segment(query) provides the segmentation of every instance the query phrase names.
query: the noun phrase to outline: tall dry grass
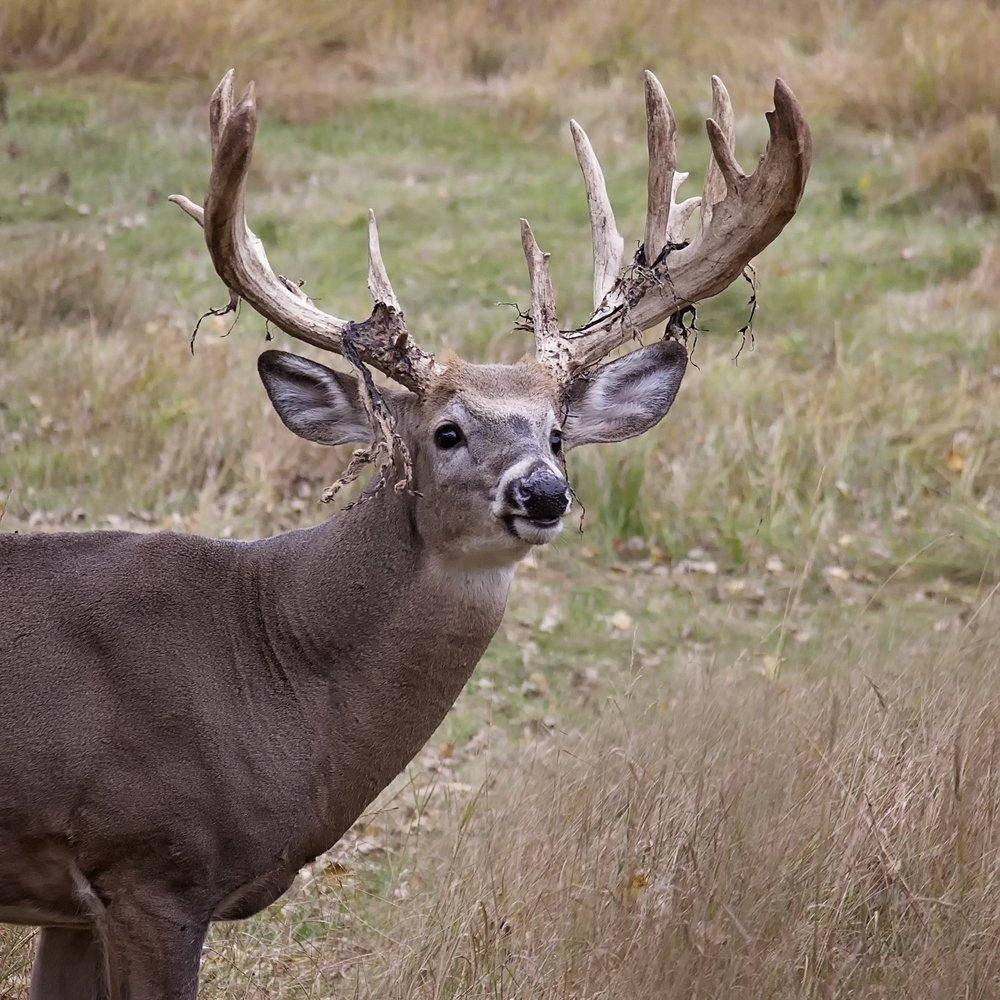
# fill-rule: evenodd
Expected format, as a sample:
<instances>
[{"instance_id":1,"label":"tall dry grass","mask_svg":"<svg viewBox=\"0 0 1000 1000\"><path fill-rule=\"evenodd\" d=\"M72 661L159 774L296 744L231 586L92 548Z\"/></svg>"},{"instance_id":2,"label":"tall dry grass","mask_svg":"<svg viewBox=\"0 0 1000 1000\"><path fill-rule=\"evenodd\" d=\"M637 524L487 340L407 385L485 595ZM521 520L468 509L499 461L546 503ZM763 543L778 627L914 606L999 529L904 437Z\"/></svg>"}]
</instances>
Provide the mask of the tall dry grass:
<instances>
[{"instance_id":1,"label":"tall dry grass","mask_svg":"<svg viewBox=\"0 0 1000 1000\"><path fill-rule=\"evenodd\" d=\"M721 662L708 655L674 663L674 672L645 675L633 663L606 678L600 719L578 730L551 731L520 750L471 748L463 785L438 767L381 804L361 827L369 851L389 849L394 862L384 882L352 871L360 853L316 865L275 924L217 930L205 966L211 995L397 998L545 998L551 1000L777 997L991 998L1000 992L1000 709L995 612L983 604L958 631L901 642L888 657L860 619L816 664L791 663L791 673L770 674L745 661Z\"/></svg>"},{"instance_id":2,"label":"tall dry grass","mask_svg":"<svg viewBox=\"0 0 1000 1000\"><path fill-rule=\"evenodd\" d=\"M528 77L534 85L570 80L577 86L635 76L638 66L652 65L683 90L687 78L701 87L707 72L723 72L744 87L764 89L777 70L788 73L812 105L824 105L849 122L894 131L942 128L975 113L995 114L995 54L1000 46L1000 16L990 0L803 0L773 0L741 5L712 0L695 5L662 0L567 0L541 5L529 0L435 0L421 4L392 0L291 0L279 5L263 0L150 0L139 5L125 0L7 0L0 24L0 66L53 66L77 70L113 70L145 77L216 76L234 61L250 72L281 67L288 103L339 81L470 80Z\"/></svg>"},{"instance_id":3,"label":"tall dry grass","mask_svg":"<svg viewBox=\"0 0 1000 1000\"><path fill-rule=\"evenodd\" d=\"M50 236L39 245L25 248L24 252L0 260L0 328L14 329L53 330L63 325L84 324L100 334L115 329L129 310L127 281L109 265L106 254L95 250L93 243L61 231Z\"/></svg>"},{"instance_id":4,"label":"tall dry grass","mask_svg":"<svg viewBox=\"0 0 1000 1000\"><path fill-rule=\"evenodd\" d=\"M146 0L7 0L0 18L0 68L42 67L62 72L116 72L149 79L190 77L216 80L229 65L269 79L267 101L270 111L293 122L316 121L347 102L369 99L372 86L486 90L518 122L535 123L574 112L566 98L588 87L614 95L646 65L658 70L679 107L691 107L698 125L709 74L719 73L752 104L764 103L775 75L789 79L817 122L826 119L894 134L923 136L924 151L912 166L912 176L929 191L957 192L957 208L993 211L999 202L996 51L1000 50L1000 10L989 0L770 0L744 5L711 0L693 6L676 0L568 0L540 5L532 0L435 0L421 4L392 0L293 0L279 5L263 0ZM617 114L627 101L611 98Z\"/></svg>"},{"instance_id":5,"label":"tall dry grass","mask_svg":"<svg viewBox=\"0 0 1000 1000\"><path fill-rule=\"evenodd\" d=\"M303 480L302 471L316 470L317 456L307 443L284 435L273 425L267 402L247 384L260 346L217 337L225 324L206 324L195 365L182 347L190 330L132 316L120 330L94 329L88 316L84 324L64 330L42 324L20 334L0 334L5 363L0 371L0 398L7 406L0 410L0 455L7 444L24 449L17 505L38 512L27 520L29 529L47 524L142 527L144 522L167 528L222 533L267 533L290 527L305 516L314 521L328 513L314 501L325 471L337 466L337 457L325 457L313 479ZM88 508L86 483L99 487L105 517ZM206 398L219 402L208 424L196 417ZM30 308L45 309L46 300L40 297ZM86 311L88 299L83 298L74 308Z\"/></svg>"}]
</instances>

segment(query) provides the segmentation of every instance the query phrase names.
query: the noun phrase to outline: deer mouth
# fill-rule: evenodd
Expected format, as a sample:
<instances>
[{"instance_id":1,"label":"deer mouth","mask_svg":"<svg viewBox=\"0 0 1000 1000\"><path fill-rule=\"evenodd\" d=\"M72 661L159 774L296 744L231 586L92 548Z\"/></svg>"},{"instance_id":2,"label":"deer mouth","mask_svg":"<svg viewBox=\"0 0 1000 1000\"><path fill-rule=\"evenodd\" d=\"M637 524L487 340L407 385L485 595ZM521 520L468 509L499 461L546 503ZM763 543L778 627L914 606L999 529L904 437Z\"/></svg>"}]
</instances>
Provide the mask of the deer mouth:
<instances>
[{"instance_id":1,"label":"deer mouth","mask_svg":"<svg viewBox=\"0 0 1000 1000\"><path fill-rule=\"evenodd\" d=\"M562 529L562 517L534 518L518 514L507 514L503 519L505 526L510 534L522 541L534 545L546 544L558 536Z\"/></svg>"}]
</instances>

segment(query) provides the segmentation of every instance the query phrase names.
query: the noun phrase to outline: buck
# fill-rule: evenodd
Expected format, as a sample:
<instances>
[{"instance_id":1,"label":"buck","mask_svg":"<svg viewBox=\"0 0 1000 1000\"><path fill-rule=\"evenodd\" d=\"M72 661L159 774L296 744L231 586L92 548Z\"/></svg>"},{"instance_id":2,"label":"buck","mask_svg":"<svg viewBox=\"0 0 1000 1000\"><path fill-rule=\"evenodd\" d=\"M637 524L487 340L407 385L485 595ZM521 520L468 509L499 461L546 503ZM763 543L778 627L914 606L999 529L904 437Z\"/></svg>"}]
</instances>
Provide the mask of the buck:
<instances>
[{"instance_id":1,"label":"buck","mask_svg":"<svg viewBox=\"0 0 1000 1000\"><path fill-rule=\"evenodd\" d=\"M249 543L170 534L87 533L0 537L0 921L40 926L29 995L36 1000L186 1000L196 995L202 944L211 921L247 918L285 893L300 868L333 845L436 730L498 629L514 569L527 552L556 538L571 504L564 454L587 443L622 441L655 426L674 402L688 359L681 339L667 335L608 362L615 349L728 286L791 219L801 198L810 162L810 133L790 88L776 81L768 146L754 174L745 175L735 160L733 113L722 82L713 79L713 118L706 123L712 152L702 197L676 203L675 119L658 80L645 74L649 161L646 230L633 260L627 263L599 164L584 130L570 123L586 187L593 242L593 314L577 329L560 330L547 260L525 220L520 230L530 278L535 356L506 366L432 357L412 339L383 264L374 217L369 218L369 286L375 306L367 319L352 323L323 312L294 284L276 273L244 218L245 188L257 124L253 84L234 105L231 71L210 101L211 177L203 208L178 195L172 199L201 225L212 263L230 293L228 311L241 299L292 337L343 356L353 375L277 350L261 354L258 371L275 410L289 430L320 445L359 444L346 479L373 462L377 474L359 502L319 526ZM370 368L385 374L398 388L375 383Z\"/></svg>"}]
</instances>

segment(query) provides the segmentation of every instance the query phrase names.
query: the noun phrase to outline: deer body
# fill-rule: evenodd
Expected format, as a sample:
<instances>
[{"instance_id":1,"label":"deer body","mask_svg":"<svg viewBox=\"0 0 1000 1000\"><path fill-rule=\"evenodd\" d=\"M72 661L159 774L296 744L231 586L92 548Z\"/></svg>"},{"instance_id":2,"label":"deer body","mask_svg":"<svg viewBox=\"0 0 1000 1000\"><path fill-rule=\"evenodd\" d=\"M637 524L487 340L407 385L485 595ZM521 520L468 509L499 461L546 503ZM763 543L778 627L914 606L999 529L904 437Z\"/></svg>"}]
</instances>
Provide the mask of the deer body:
<instances>
[{"instance_id":1,"label":"deer body","mask_svg":"<svg viewBox=\"0 0 1000 1000\"><path fill-rule=\"evenodd\" d=\"M12 750L0 758L0 919L93 921L80 903L72 872L83 873L99 897L110 898L126 883L131 892L179 877L189 888L190 904L206 917L248 916L285 890L299 868L334 843L429 738L454 701L499 625L513 566L471 571L444 563L416 544L403 509L415 499L390 492L323 525L259 542L223 542L185 536L112 533L0 538L0 704L21 703L27 710L0 718L0 744ZM53 863L19 875L22 857L42 841Z\"/></svg>"},{"instance_id":2,"label":"deer body","mask_svg":"<svg viewBox=\"0 0 1000 1000\"><path fill-rule=\"evenodd\" d=\"M581 127L571 124L588 194L595 262L594 313L582 327L560 330L545 254L522 219L522 244L530 273L535 356L510 365L480 365L428 355L411 338L382 261L373 215L369 222L370 318L357 324L327 314L272 268L244 216L245 190L257 121L253 87L234 105L231 71L214 94L210 110L212 170L204 208L176 195L174 200L203 227L212 263L230 291L229 312L242 298L283 332L346 358L353 376L285 352L266 350L257 363L267 394L288 429L316 443L361 445L341 483L370 463L379 471L359 503L319 527L247 544L174 535L95 534L0 538L0 921L42 925L32 976L31 1000L193 1000L203 939L211 920L248 917L284 892L301 866L332 845L430 737L457 697L500 623L515 565L531 548L554 540L571 505L564 452L583 444L619 441L643 433L661 420L674 401L688 362L685 347L670 335L604 364L603 359L632 337L726 287L794 214L809 169L810 135L793 95L778 81L767 150L753 175L742 174L733 154L733 117L725 87L713 79L712 150L697 235L688 244L684 229L700 199L676 204L674 118L656 77L645 77L650 165L645 239L628 269L597 159ZM401 389L376 386L368 366L392 378Z\"/></svg>"}]
</instances>

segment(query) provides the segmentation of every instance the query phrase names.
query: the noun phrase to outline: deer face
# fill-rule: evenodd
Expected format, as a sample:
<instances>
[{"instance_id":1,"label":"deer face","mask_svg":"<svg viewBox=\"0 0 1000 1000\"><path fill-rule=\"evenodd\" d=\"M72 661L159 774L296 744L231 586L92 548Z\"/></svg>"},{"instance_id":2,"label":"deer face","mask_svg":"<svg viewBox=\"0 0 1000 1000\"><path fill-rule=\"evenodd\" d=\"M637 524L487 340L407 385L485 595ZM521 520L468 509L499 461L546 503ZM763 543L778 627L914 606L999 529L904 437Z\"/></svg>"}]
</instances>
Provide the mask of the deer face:
<instances>
[{"instance_id":1,"label":"deer face","mask_svg":"<svg viewBox=\"0 0 1000 1000\"><path fill-rule=\"evenodd\" d=\"M455 359L449 362L430 390L422 396L404 390L379 390L413 461L412 489L420 495L414 509L420 537L442 555L467 563L493 563L517 560L535 545L547 544L559 535L572 502L564 455L581 444L618 441L641 433L660 421L674 400L686 365L686 352L677 342L661 341L608 364L590 377L578 379L563 392L545 368L531 359L511 365L474 365ZM285 425L304 438L321 444L370 443L373 433L354 377L291 354L271 350L260 356L259 371L269 396Z\"/></svg>"},{"instance_id":2,"label":"deer face","mask_svg":"<svg viewBox=\"0 0 1000 1000\"><path fill-rule=\"evenodd\" d=\"M407 438L414 458L417 487L428 502L420 505L420 529L440 548L464 560L516 558L534 544L544 544L558 536L572 501L563 457L562 418L551 382L533 361L512 365L471 365L454 358L420 406Z\"/></svg>"}]
</instances>

